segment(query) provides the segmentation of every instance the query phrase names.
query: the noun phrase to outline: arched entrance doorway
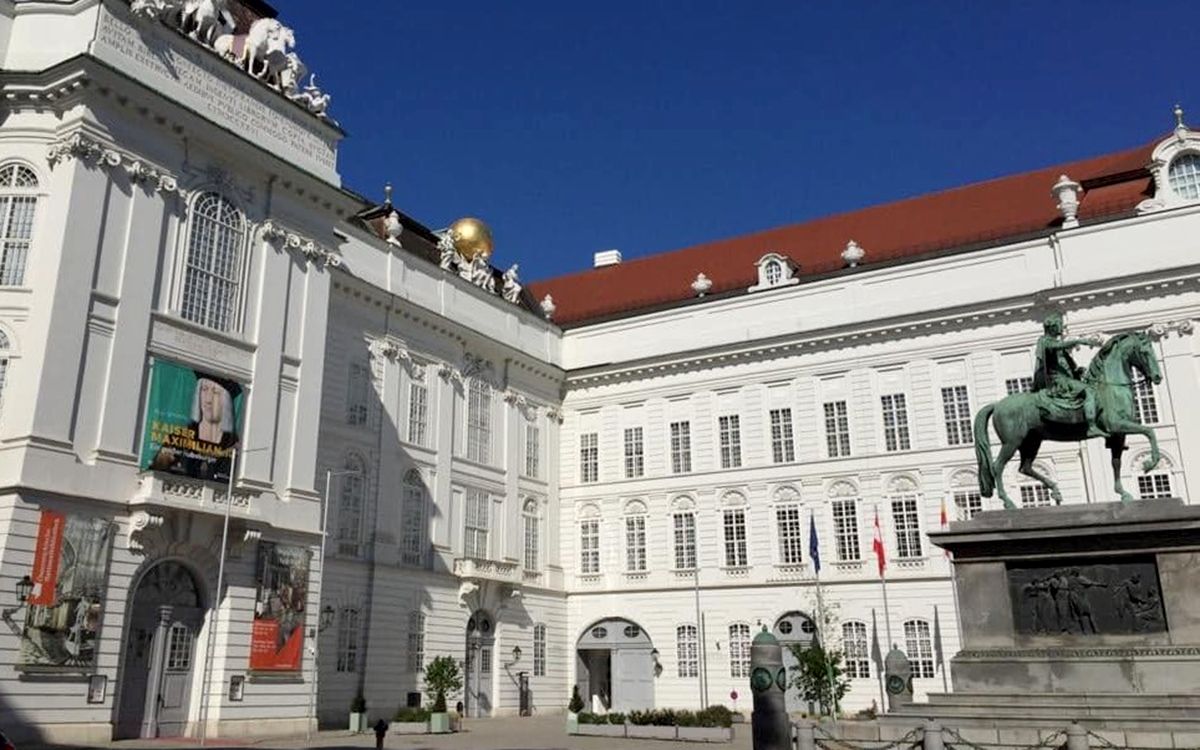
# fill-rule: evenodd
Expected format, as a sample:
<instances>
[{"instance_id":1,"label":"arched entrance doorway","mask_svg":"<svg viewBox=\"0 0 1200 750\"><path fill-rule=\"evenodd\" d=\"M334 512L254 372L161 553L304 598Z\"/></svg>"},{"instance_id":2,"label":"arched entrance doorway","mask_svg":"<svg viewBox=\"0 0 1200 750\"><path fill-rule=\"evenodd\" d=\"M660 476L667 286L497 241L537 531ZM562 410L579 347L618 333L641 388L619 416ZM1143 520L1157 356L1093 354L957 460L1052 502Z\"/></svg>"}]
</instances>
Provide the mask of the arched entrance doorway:
<instances>
[{"instance_id":1,"label":"arched entrance doorway","mask_svg":"<svg viewBox=\"0 0 1200 750\"><path fill-rule=\"evenodd\" d=\"M637 624L621 618L610 618L599 621L584 631L577 642L577 683L588 710L609 710L621 712L653 708L657 653L647 633Z\"/></svg>"},{"instance_id":2,"label":"arched entrance doorway","mask_svg":"<svg viewBox=\"0 0 1200 750\"><path fill-rule=\"evenodd\" d=\"M490 614L481 609L477 611L468 619L466 633L466 666L464 698L464 709L467 716L477 718L490 716L493 707L492 696L494 649L495 644L494 621Z\"/></svg>"},{"instance_id":3,"label":"arched entrance doorway","mask_svg":"<svg viewBox=\"0 0 1200 750\"><path fill-rule=\"evenodd\" d=\"M794 675L799 663L792 651L791 646L809 647L818 640L816 623L807 615L798 611L792 611L781 616L775 623L773 633L783 648L783 660L788 679L788 687L785 693L785 703L788 711L807 711L811 708L803 699L800 691L793 686Z\"/></svg>"},{"instance_id":4,"label":"arched entrance doorway","mask_svg":"<svg viewBox=\"0 0 1200 750\"><path fill-rule=\"evenodd\" d=\"M145 572L132 598L130 620L126 631L124 665L121 681L116 730L116 739L181 736L186 729L197 650L195 645L204 617L203 603L196 580L187 568L175 561L165 561L155 565Z\"/></svg>"}]
</instances>

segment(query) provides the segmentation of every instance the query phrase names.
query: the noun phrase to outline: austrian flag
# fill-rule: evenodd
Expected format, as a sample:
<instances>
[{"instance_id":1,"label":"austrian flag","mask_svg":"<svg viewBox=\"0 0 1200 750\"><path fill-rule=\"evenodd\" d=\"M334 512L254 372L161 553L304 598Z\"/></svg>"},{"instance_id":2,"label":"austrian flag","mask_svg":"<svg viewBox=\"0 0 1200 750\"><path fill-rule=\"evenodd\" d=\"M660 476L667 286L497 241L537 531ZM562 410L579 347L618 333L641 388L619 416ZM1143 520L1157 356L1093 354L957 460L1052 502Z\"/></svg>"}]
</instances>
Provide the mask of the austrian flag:
<instances>
[{"instance_id":1,"label":"austrian flag","mask_svg":"<svg viewBox=\"0 0 1200 750\"><path fill-rule=\"evenodd\" d=\"M881 530L878 513L878 509L876 509L874 519L874 534L872 546L877 559L878 568L880 577L883 577L886 566L885 552Z\"/></svg>"}]
</instances>

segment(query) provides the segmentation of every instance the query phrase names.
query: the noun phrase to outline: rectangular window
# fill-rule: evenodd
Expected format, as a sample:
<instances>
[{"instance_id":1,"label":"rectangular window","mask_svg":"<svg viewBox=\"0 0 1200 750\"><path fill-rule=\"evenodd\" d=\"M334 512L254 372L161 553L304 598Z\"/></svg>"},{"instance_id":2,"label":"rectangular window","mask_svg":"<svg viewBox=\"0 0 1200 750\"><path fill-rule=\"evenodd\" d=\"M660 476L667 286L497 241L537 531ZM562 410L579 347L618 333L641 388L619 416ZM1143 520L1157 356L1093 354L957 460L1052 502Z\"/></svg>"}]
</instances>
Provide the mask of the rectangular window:
<instances>
[{"instance_id":1,"label":"rectangular window","mask_svg":"<svg viewBox=\"0 0 1200 750\"><path fill-rule=\"evenodd\" d=\"M546 627L543 623L534 626L533 637L533 672L534 676L545 676L546 672Z\"/></svg>"},{"instance_id":2,"label":"rectangular window","mask_svg":"<svg viewBox=\"0 0 1200 750\"><path fill-rule=\"evenodd\" d=\"M833 458L851 456L847 403L843 400L824 403L824 414L828 457Z\"/></svg>"},{"instance_id":3,"label":"rectangular window","mask_svg":"<svg viewBox=\"0 0 1200 750\"><path fill-rule=\"evenodd\" d=\"M1140 498L1144 499L1167 498L1173 497L1170 476L1166 473L1157 473L1153 474L1144 474L1137 476L1138 493Z\"/></svg>"},{"instance_id":4,"label":"rectangular window","mask_svg":"<svg viewBox=\"0 0 1200 750\"><path fill-rule=\"evenodd\" d=\"M428 418L428 392L424 381L418 381L415 376L409 387L408 442L422 446L427 445Z\"/></svg>"},{"instance_id":5,"label":"rectangular window","mask_svg":"<svg viewBox=\"0 0 1200 750\"><path fill-rule=\"evenodd\" d=\"M904 629L906 644L912 672L912 677L929 679L935 677L935 669L929 624L922 620L909 620L904 623Z\"/></svg>"},{"instance_id":6,"label":"rectangular window","mask_svg":"<svg viewBox=\"0 0 1200 750\"><path fill-rule=\"evenodd\" d=\"M724 558L726 567L743 567L748 565L747 538L746 534L745 511L741 508L729 508L724 510L723 517L725 555Z\"/></svg>"},{"instance_id":7,"label":"rectangular window","mask_svg":"<svg viewBox=\"0 0 1200 750\"><path fill-rule=\"evenodd\" d=\"M357 672L358 666L359 634L359 611L354 608L343 608L340 613L337 638L337 649L336 672Z\"/></svg>"},{"instance_id":8,"label":"rectangular window","mask_svg":"<svg viewBox=\"0 0 1200 750\"><path fill-rule=\"evenodd\" d=\"M465 500L464 557L478 559L488 559L489 550L488 545L489 521L491 499L487 492L476 489L468 489L465 494Z\"/></svg>"},{"instance_id":9,"label":"rectangular window","mask_svg":"<svg viewBox=\"0 0 1200 750\"><path fill-rule=\"evenodd\" d=\"M425 519L426 497L425 485L418 472L412 470L405 478L403 493L401 549L402 562L407 565L424 566L426 545L425 536L426 523Z\"/></svg>"},{"instance_id":10,"label":"rectangular window","mask_svg":"<svg viewBox=\"0 0 1200 750\"><path fill-rule=\"evenodd\" d=\"M526 423L525 430L525 476L532 478L538 478L540 469L540 431L539 426L533 423Z\"/></svg>"},{"instance_id":11,"label":"rectangular window","mask_svg":"<svg viewBox=\"0 0 1200 750\"><path fill-rule=\"evenodd\" d=\"M467 459L481 463L489 463L491 459L491 423L492 395L490 385L478 378L471 378L468 387L467 420Z\"/></svg>"},{"instance_id":12,"label":"rectangular window","mask_svg":"<svg viewBox=\"0 0 1200 750\"><path fill-rule=\"evenodd\" d=\"M870 679L870 665L869 644L866 625L862 622L851 621L842 624L843 648L845 659L845 673L848 678L855 679Z\"/></svg>"},{"instance_id":13,"label":"rectangular window","mask_svg":"<svg viewBox=\"0 0 1200 750\"><path fill-rule=\"evenodd\" d=\"M525 571L537 571L539 564L539 554L540 536L539 531L540 519L535 501L530 500L523 515L524 531L524 555L523 562Z\"/></svg>"},{"instance_id":14,"label":"rectangular window","mask_svg":"<svg viewBox=\"0 0 1200 750\"><path fill-rule=\"evenodd\" d=\"M677 628L677 648L678 678L696 678L699 674L698 643L697 630L695 625L682 625Z\"/></svg>"},{"instance_id":15,"label":"rectangular window","mask_svg":"<svg viewBox=\"0 0 1200 750\"><path fill-rule=\"evenodd\" d=\"M884 429L885 446L887 451L891 452L910 449L910 440L906 406L906 399L904 394L889 394L881 397L882 413Z\"/></svg>"},{"instance_id":16,"label":"rectangular window","mask_svg":"<svg viewBox=\"0 0 1200 750\"><path fill-rule=\"evenodd\" d=\"M941 389L947 437L947 444L952 445L964 445L972 443L971 417L967 387L963 385L945 387Z\"/></svg>"},{"instance_id":17,"label":"rectangular window","mask_svg":"<svg viewBox=\"0 0 1200 750\"><path fill-rule=\"evenodd\" d=\"M729 632L730 676L734 678L747 678L750 674L750 625L742 623L730 625Z\"/></svg>"},{"instance_id":18,"label":"rectangular window","mask_svg":"<svg viewBox=\"0 0 1200 750\"><path fill-rule=\"evenodd\" d=\"M691 570L696 568L696 540L695 515L691 512L676 512L673 516L674 566L676 570Z\"/></svg>"},{"instance_id":19,"label":"rectangular window","mask_svg":"<svg viewBox=\"0 0 1200 750\"><path fill-rule=\"evenodd\" d=\"M1006 395L1011 395L1022 392L1032 392L1033 386L1033 377L1019 377L1009 378L1005 380L1005 385Z\"/></svg>"},{"instance_id":20,"label":"rectangular window","mask_svg":"<svg viewBox=\"0 0 1200 750\"><path fill-rule=\"evenodd\" d=\"M1048 488L1040 484L1024 484L1019 487L1022 507L1040 507L1051 506L1053 502Z\"/></svg>"},{"instance_id":21,"label":"rectangular window","mask_svg":"<svg viewBox=\"0 0 1200 750\"><path fill-rule=\"evenodd\" d=\"M740 418L736 415L727 415L718 418L721 468L737 468L741 466L740 423Z\"/></svg>"},{"instance_id":22,"label":"rectangular window","mask_svg":"<svg viewBox=\"0 0 1200 750\"><path fill-rule=\"evenodd\" d=\"M348 424L359 426L366 424L368 415L368 396L370 389L370 371L366 364L358 362L352 362L349 366L347 393L346 418Z\"/></svg>"},{"instance_id":23,"label":"rectangular window","mask_svg":"<svg viewBox=\"0 0 1200 750\"><path fill-rule=\"evenodd\" d=\"M0 286L22 286L28 252L31 245L32 232L37 198L32 196L13 195L0 198L0 274Z\"/></svg>"},{"instance_id":24,"label":"rectangular window","mask_svg":"<svg viewBox=\"0 0 1200 750\"><path fill-rule=\"evenodd\" d=\"M594 483L598 481L598 433L592 432L580 434L580 483Z\"/></svg>"},{"instance_id":25,"label":"rectangular window","mask_svg":"<svg viewBox=\"0 0 1200 750\"><path fill-rule=\"evenodd\" d=\"M781 564L790 565L803 563L803 547L801 515L801 511L798 505L777 506L776 511L777 528L779 540L779 559Z\"/></svg>"},{"instance_id":26,"label":"rectangular window","mask_svg":"<svg viewBox=\"0 0 1200 750\"><path fill-rule=\"evenodd\" d=\"M191 669L192 654L193 632L191 628L185 624L177 622L171 625L168 635L167 660L166 669L173 672L180 671L187 671Z\"/></svg>"},{"instance_id":27,"label":"rectangular window","mask_svg":"<svg viewBox=\"0 0 1200 750\"><path fill-rule=\"evenodd\" d=\"M686 421L670 423L670 441L672 472L678 474L691 472L690 433L690 423Z\"/></svg>"},{"instance_id":28,"label":"rectangular window","mask_svg":"<svg viewBox=\"0 0 1200 750\"><path fill-rule=\"evenodd\" d=\"M626 536L626 572L644 572L646 568L646 529L644 516L630 516L625 518Z\"/></svg>"},{"instance_id":29,"label":"rectangular window","mask_svg":"<svg viewBox=\"0 0 1200 750\"><path fill-rule=\"evenodd\" d=\"M419 611L413 611L409 612L408 623L408 633L407 637L408 645L408 670L413 673L421 672L424 667L424 640L425 616Z\"/></svg>"},{"instance_id":30,"label":"rectangular window","mask_svg":"<svg viewBox=\"0 0 1200 750\"><path fill-rule=\"evenodd\" d=\"M580 522L580 573L586 575L600 573L600 525L598 519L591 519Z\"/></svg>"},{"instance_id":31,"label":"rectangular window","mask_svg":"<svg viewBox=\"0 0 1200 750\"><path fill-rule=\"evenodd\" d=\"M896 539L896 553L898 558L919 558L922 554L922 545L920 531L918 501L916 495L895 496L891 501L892 517Z\"/></svg>"},{"instance_id":32,"label":"rectangular window","mask_svg":"<svg viewBox=\"0 0 1200 750\"><path fill-rule=\"evenodd\" d=\"M832 501L831 506L834 525L836 552L838 561L857 561L861 558L857 509L857 501L853 499L840 499Z\"/></svg>"},{"instance_id":33,"label":"rectangular window","mask_svg":"<svg viewBox=\"0 0 1200 750\"><path fill-rule=\"evenodd\" d=\"M643 427L629 427L624 430L624 469L626 478L636 478L644 476L644 456Z\"/></svg>"},{"instance_id":34,"label":"rectangular window","mask_svg":"<svg viewBox=\"0 0 1200 750\"><path fill-rule=\"evenodd\" d=\"M354 556L359 555L362 529L362 521L365 491L365 484L362 465L348 461L346 465L348 471L358 472L340 476L341 501L338 510L338 528L337 537L339 554Z\"/></svg>"},{"instance_id":35,"label":"rectangular window","mask_svg":"<svg viewBox=\"0 0 1200 750\"><path fill-rule=\"evenodd\" d=\"M963 520L969 520L983 510L982 499L980 493L976 490L962 490L956 491L953 495L953 499L956 510L958 519Z\"/></svg>"},{"instance_id":36,"label":"rectangular window","mask_svg":"<svg viewBox=\"0 0 1200 750\"><path fill-rule=\"evenodd\" d=\"M774 463L789 463L795 460L792 414L790 408L772 409L769 414L771 427L772 457Z\"/></svg>"},{"instance_id":37,"label":"rectangular window","mask_svg":"<svg viewBox=\"0 0 1200 750\"><path fill-rule=\"evenodd\" d=\"M1133 389L1134 411L1137 421L1142 424L1155 424L1159 422L1159 418L1154 388L1153 384L1139 373L1135 371L1132 382Z\"/></svg>"}]
</instances>

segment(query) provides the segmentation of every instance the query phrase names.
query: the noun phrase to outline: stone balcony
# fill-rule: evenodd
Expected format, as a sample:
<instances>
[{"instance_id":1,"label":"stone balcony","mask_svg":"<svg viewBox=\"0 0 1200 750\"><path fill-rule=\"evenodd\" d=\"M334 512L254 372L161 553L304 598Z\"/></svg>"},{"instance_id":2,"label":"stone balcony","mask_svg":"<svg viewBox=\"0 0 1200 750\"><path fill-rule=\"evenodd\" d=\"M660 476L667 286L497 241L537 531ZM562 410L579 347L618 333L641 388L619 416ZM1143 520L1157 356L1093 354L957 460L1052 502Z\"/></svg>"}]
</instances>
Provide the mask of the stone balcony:
<instances>
[{"instance_id":1,"label":"stone balcony","mask_svg":"<svg viewBox=\"0 0 1200 750\"><path fill-rule=\"evenodd\" d=\"M523 581L523 573L519 563L475 558L455 558L453 566L453 574L465 580L484 581L520 585Z\"/></svg>"}]
</instances>

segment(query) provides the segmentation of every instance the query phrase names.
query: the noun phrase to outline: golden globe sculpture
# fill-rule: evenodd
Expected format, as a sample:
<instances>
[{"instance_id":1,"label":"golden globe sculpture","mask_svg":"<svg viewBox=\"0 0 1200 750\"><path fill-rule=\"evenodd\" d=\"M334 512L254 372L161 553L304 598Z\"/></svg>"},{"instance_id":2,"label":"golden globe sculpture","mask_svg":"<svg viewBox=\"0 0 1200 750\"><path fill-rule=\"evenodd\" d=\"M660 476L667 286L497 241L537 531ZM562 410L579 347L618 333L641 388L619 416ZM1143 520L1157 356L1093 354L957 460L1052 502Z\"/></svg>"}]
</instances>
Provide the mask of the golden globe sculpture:
<instances>
[{"instance_id":1,"label":"golden globe sculpture","mask_svg":"<svg viewBox=\"0 0 1200 750\"><path fill-rule=\"evenodd\" d=\"M493 253L493 238L490 230L484 222L476 218L466 217L453 222L449 228L450 237L453 241L456 250L467 261L473 260L478 256L488 259Z\"/></svg>"}]
</instances>

